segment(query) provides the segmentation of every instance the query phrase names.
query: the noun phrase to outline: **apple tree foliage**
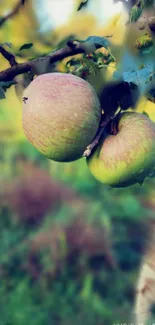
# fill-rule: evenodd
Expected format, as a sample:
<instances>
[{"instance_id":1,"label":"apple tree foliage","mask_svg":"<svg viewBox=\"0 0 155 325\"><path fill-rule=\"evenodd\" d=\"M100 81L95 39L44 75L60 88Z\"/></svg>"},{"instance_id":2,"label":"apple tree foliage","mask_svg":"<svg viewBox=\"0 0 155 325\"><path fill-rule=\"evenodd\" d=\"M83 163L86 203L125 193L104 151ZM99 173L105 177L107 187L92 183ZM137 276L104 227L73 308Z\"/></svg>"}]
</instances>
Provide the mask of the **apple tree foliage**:
<instances>
[{"instance_id":1,"label":"apple tree foliage","mask_svg":"<svg viewBox=\"0 0 155 325\"><path fill-rule=\"evenodd\" d=\"M138 51L136 56L126 45L122 48L117 48L112 42L112 35L107 35L103 37L95 35L92 35L83 40L73 38L67 39L65 47L58 45L56 49L40 57L30 58L23 63L18 63L17 57L24 50L28 51L33 47L33 43L21 44L16 54L13 52L12 45L8 41L0 45L0 54L10 63L10 68L0 72L0 99L6 98L7 89L12 86L15 86L16 94L21 98L24 90L32 81L36 76L47 73L58 72L58 68L57 63L64 59L68 59L65 64L65 72L73 74L87 80L90 75L97 75L99 70L105 71L113 62L115 65L115 71L109 83L103 87L98 95L100 100L101 106L104 110L104 116L102 116L98 131L96 137L84 153L85 157L89 156L94 148L98 143L108 123L117 115L117 111L124 110L131 108L135 108L140 96L145 96L154 102L154 90L155 86L154 81L155 68L154 59L155 50L154 43L154 35L152 31L152 27L150 27L151 33L148 33L148 29L143 31L142 36L137 39L134 47ZM148 0L140 0L133 4L129 12L129 21L127 21L128 30L130 30L130 24L136 24L138 20L142 17L144 11L153 6L153 2ZM7 20L12 18L13 15L17 14L20 7L25 5L25 1L19 1L11 13L2 19L0 24L6 23ZM87 5L88 1L81 1L81 5L76 10L80 10ZM122 51L122 56L120 60L117 60L117 51ZM149 19L146 24L149 29Z\"/></svg>"}]
</instances>

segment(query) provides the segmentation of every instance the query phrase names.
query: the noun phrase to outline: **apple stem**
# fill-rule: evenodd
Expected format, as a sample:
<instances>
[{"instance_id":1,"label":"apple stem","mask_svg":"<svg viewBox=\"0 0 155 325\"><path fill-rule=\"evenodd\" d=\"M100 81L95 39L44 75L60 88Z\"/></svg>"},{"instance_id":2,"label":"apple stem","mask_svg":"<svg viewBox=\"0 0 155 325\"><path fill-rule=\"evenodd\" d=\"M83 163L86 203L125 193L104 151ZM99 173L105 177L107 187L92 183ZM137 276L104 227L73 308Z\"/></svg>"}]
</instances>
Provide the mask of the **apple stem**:
<instances>
[{"instance_id":1,"label":"apple stem","mask_svg":"<svg viewBox=\"0 0 155 325\"><path fill-rule=\"evenodd\" d=\"M118 131L118 124L116 119L113 119L111 123L111 134L116 135L117 135ZM118 118L119 114L119 112L117 115Z\"/></svg>"},{"instance_id":2,"label":"apple stem","mask_svg":"<svg viewBox=\"0 0 155 325\"><path fill-rule=\"evenodd\" d=\"M105 128L109 122L110 122L112 118L113 119L114 116L112 117L108 115L105 118L104 114L101 119L100 125L96 135L94 139L90 145L89 144L83 154L83 157L89 157L92 151L97 145L98 144L101 137L105 129Z\"/></svg>"},{"instance_id":3,"label":"apple stem","mask_svg":"<svg viewBox=\"0 0 155 325\"><path fill-rule=\"evenodd\" d=\"M111 120L111 132L114 136L115 135L118 133L117 125L116 116L118 117L121 111L120 109L118 113L111 116L107 115L105 116L104 114L102 115L100 125L96 135L94 139L90 145L89 144L83 154L83 157L88 157L90 156L92 151L97 145L98 144L101 137L106 127Z\"/></svg>"}]
</instances>

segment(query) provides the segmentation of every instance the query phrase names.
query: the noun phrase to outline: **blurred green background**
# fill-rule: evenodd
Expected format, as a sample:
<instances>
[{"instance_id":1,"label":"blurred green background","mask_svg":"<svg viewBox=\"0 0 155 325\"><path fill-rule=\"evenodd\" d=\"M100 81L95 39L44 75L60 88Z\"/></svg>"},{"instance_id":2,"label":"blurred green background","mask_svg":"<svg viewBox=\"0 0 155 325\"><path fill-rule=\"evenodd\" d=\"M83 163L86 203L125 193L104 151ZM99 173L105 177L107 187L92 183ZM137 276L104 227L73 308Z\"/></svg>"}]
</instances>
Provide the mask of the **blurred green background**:
<instances>
[{"instance_id":1,"label":"blurred green background","mask_svg":"<svg viewBox=\"0 0 155 325\"><path fill-rule=\"evenodd\" d=\"M71 163L57 163L48 160L38 153L28 142L23 133L21 119L21 103L16 94L13 86L7 92L6 100L0 100L0 324L23 325L81 325L108 325L129 322L134 301L135 287L147 235L147 225L150 218L154 217L155 205L155 179L146 180L142 186L138 185L123 189L113 189L96 181L89 172L84 159ZM47 2L26 1L25 8L0 28L0 42L10 42L19 62L48 53L67 37L73 35L83 38L92 34L104 35L105 32L115 29L114 40L117 44L123 42L123 30L120 37L122 13L113 15L106 26L98 25L97 17L86 11L75 12L80 1L74 1L73 12L68 22L61 26L50 25L45 28L41 28L46 18L45 14L43 21L37 19ZM0 16L5 15L18 1L9 0L0 2ZM21 45L33 42L33 47L29 50L18 51ZM8 63L0 56L1 71L8 67ZM57 65L60 71L64 71L65 65L61 63ZM51 0L51 9L57 4Z\"/></svg>"}]
</instances>

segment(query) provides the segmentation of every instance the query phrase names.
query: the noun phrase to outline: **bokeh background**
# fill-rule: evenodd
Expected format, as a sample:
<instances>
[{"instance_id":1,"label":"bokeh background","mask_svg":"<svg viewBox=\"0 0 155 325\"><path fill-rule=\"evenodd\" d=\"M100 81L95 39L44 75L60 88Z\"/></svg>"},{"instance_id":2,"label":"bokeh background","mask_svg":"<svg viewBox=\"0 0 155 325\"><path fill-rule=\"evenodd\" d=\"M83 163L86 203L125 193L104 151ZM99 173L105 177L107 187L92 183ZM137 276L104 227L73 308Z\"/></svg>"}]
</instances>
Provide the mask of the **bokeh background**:
<instances>
[{"instance_id":1,"label":"bokeh background","mask_svg":"<svg viewBox=\"0 0 155 325\"><path fill-rule=\"evenodd\" d=\"M58 163L48 160L37 152L28 142L24 135L21 120L21 102L14 86L7 90L6 99L0 101L0 324L21 325L81 325L108 325L130 322L134 302L135 290L138 274L144 250L149 220L154 217L155 205L155 179L146 179L142 186L138 185L123 189L113 189L96 181L90 173L84 159L71 163ZM73 37L83 39L90 35L102 35L113 34L113 43L122 46L124 42L126 13L120 2L106 1L90 1L90 5L77 12L81 1L68 0L27 0L24 7L13 18L6 22L0 30L0 43L12 43L12 50L20 62L49 53L54 49L64 46L66 39ZM17 0L0 0L0 16L4 16L16 5ZM155 117L154 103L149 103L148 111L154 121ZM24 43L34 43L29 50L18 51ZM7 61L0 57L0 66L2 70L8 67ZM61 71L65 71L65 61L58 64L57 68ZM90 80L98 89L98 84L93 75ZM104 76L110 74L110 70L103 72Z\"/></svg>"}]
</instances>

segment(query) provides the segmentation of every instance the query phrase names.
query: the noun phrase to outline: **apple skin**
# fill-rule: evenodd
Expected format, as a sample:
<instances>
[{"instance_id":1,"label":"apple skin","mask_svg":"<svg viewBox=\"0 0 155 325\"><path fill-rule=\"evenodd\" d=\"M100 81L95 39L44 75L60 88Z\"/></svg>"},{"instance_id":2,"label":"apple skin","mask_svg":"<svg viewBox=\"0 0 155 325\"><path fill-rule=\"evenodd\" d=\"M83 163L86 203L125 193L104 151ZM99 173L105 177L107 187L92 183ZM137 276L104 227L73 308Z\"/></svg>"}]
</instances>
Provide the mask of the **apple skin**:
<instances>
[{"instance_id":1,"label":"apple skin","mask_svg":"<svg viewBox=\"0 0 155 325\"><path fill-rule=\"evenodd\" d=\"M143 112L147 114L150 119L154 122L155 122L155 103L149 100L144 96L141 96L141 97L137 105L136 106L135 111L140 113L144 113Z\"/></svg>"},{"instance_id":2,"label":"apple skin","mask_svg":"<svg viewBox=\"0 0 155 325\"><path fill-rule=\"evenodd\" d=\"M88 166L91 172L96 179L105 184L115 187L126 187L138 183L142 184L145 178L145 177L153 175L155 171L155 124L144 114L132 112L123 112L118 116L117 127L118 134L114 135L108 135L101 139L98 146L87 159Z\"/></svg>"},{"instance_id":3,"label":"apple skin","mask_svg":"<svg viewBox=\"0 0 155 325\"><path fill-rule=\"evenodd\" d=\"M93 87L86 81L81 78L71 74L63 73L49 73L38 76L34 79L25 90L23 96L24 100L23 101L22 120L24 132L27 138L36 149L48 158L61 162L67 162L76 160L82 157L82 155L86 147L91 143L98 129L101 116L101 109L98 97Z\"/></svg>"}]
</instances>

